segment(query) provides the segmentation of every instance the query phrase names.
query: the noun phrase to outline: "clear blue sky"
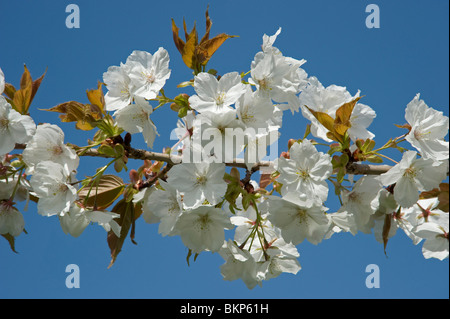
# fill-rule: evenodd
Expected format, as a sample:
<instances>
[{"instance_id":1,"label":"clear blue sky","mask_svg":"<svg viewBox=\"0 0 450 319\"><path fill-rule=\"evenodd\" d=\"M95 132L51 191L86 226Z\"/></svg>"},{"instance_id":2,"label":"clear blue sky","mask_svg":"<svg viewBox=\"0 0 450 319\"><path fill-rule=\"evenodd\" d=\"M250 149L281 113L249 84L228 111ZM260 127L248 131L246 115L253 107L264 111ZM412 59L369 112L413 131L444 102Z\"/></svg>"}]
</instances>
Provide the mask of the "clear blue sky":
<instances>
[{"instance_id":1,"label":"clear blue sky","mask_svg":"<svg viewBox=\"0 0 450 319\"><path fill-rule=\"evenodd\" d=\"M73 124L61 124L56 114L39 111L69 100L87 102L85 90L95 88L108 66L120 64L134 50L143 50L153 53L161 46L170 51L172 75L165 87L167 96L174 96L185 91L176 88L177 83L190 79L190 70L185 67L172 41L171 18L181 27L185 16L189 30L195 19L201 35L204 30L204 14L208 2L213 23L212 36L223 32L240 37L227 40L208 65L221 73L250 70L250 63L260 47L264 33L272 36L281 25L283 30L275 45L287 56L307 60L304 69L311 75L316 75L325 86L332 84L344 86L353 94L360 88L365 103L377 111L377 118L370 128L379 144L403 133L392 124L403 124L406 104L419 92L427 104L448 114L449 92L449 3L445 0L428 1L332 0L308 1L294 0L210 1L150 1L138 0L52 1L46 0L24 1L0 1L0 65L8 82L18 85L25 62L35 79L49 69L31 108L31 114L37 123L46 122L60 125L66 133L66 141L83 145L91 135L75 130ZM137 247L127 240L114 266L107 270L110 259L105 232L99 225L90 226L78 239L64 234L56 217L41 217L33 204L24 214L28 234L21 234L16 241L17 255L11 252L6 240L0 239L0 298L449 298L449 261L424 260L420 245L415 247L401 231L388 242L388 258L384 255L383 248L371 235L338 235L316 246L306 243L299 244L301 270L296 276L285 274L249 291L241 281L227 282L222 280L219 267L225 261L217 254L203 253L188 267L185 260L187 252L179 237L160 237L155 226L138 219L136 230ZM176 123L176 113L168 109L156 112L153 117L161 136L155 141L154 150L158 151L171 143L168 135ZM306 123L299 113L293 116L285 113L280 147L284 147L289 137L302 137ZM78 3L81 13L81 29L69 29L65 27L66 6L71 3ZM366 7L371 2L379 5L381 16L381 29L369 29L365 27ZM67 264L78 264L81 274L81 288L68 290L65 285ZM378 264L381 274L381 288L368 290L365 285L367 264ZM82 158L80 176L91 174L98 162ZM338 210L338 206L329 206L331 211ZM136 138L137 145L143 141Z\"/></svg>"}]
</instances>

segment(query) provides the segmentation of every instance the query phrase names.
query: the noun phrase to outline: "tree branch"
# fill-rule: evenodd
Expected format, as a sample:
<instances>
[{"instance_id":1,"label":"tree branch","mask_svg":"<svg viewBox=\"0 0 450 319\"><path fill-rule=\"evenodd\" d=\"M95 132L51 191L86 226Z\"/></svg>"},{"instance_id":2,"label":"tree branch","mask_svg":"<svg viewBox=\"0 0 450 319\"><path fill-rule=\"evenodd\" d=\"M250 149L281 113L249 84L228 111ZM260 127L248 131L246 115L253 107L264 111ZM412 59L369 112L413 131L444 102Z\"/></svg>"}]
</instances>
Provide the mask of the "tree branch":
<instances>
[{"instance_id":1,"label":"tree branch","mask_svg":"<svg viewBox=\"0 0 450 319\"><path fill-rule=\"evenodd\" d=\"M165 162L172 166L182 162L182 157L178 155L172 155L161 153L152 152L140 149L135 149L130 147L129 150L128 158L143 160L152 160ZM387 172L393 166L385 165L373 165L353 163L347 167L347 173L355 175L379 175ZM270 169L273 163L270 161L262 161L255 164L251 169L252 173L265 168ZM226 163L227 166L247 169L247 165L243 159L235 159L231 162ZM100 153L95 149L89 149L80 156L87 156L109 158L110 156Z\"/></svg>"},{"instance_id":2,"label":"tree branch","mask_svg":"<svg viewBox=\"0 0 450 319\"><path fill-rule=\"evenodd\" d=\"M152 152L140 149L135 149L131 147L127 147L128 154L128 158L142 160L152 160L164 162L171 166L178 164L182 162L182 157L178 155L173 155L162 153ZM355 175L380 175L390 170L393 166L385 165L377 165L354 163L352 163L347 166L347 173ZM251 169L252 172L265 169L270 170L274 163L270 161L262 161L255 164ZM108 158L112 157L105 154L99 153L97 149L84 150L80 156L86 156ZM227 166L247 169L247 165L243 159L235 159L231 162L226 163ZM16 149L23 149L27 146L24 144L16 144ZM82 151L82 148L78 149Z\"/></svg>"}]
</instances>

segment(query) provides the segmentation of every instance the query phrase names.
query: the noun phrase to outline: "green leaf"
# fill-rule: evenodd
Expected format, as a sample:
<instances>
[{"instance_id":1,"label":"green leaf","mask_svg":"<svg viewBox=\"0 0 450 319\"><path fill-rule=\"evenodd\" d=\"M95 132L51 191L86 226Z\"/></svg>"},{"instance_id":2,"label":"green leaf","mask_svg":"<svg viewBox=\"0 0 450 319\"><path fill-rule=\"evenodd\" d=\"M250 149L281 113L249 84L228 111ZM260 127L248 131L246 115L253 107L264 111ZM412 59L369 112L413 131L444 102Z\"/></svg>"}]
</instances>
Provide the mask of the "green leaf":
<instances>
[{"instance_id":1,"label":"green leaf","mask_svg":"<svg viewBox=\"0 0 450 319\"><path fill-rule=\"evenodd\" d=\"M372 163L376 163L378 164L383 163L383 159L380 157L376 155L373 155L366 157L366 160Z\"/></svg>"},{"instance_id":2,"label":"green leaf","mask_svg":"<svg viewBox=\"0 0 450 319\"><path fill-rule=\"evenodd\" d=\"M103 154L110 157L115 158L116 156L116 152L112 146L107 144L104 144L100 146L97 151L101 154Z\"/></svg>"},{"instance_id":3,"label":"green leaf","mask_svg":"<svg viewBox=\"0 0 450 319\"><path fill-rule=\"evenodd\" d=\"M86 207L91 208L95 208L99 210L103 210L110 206L122 193L125 185L120 177L113 175L102 175L101 177L91 181L79 191L78 195L80 199Z\"/></svg>"},{"instance_id":4,"label":"green leaf","mask_svg":"<svg viewBox=\"0 0 450 319\"><path fill-rule=\"evenodd\" d=\"M107 236L107 240L111 253L111 260L108 268L112 267L116 260L118 255L122 249L125 238L126 238L134 220L134 206L132 202L127 202L124 198L116 204L116 206L111 211L115 213L120 214L120 219L116 222L121 226L120 237L117 237L113 231L109 231Z\"/></svg>"}]
</instances>

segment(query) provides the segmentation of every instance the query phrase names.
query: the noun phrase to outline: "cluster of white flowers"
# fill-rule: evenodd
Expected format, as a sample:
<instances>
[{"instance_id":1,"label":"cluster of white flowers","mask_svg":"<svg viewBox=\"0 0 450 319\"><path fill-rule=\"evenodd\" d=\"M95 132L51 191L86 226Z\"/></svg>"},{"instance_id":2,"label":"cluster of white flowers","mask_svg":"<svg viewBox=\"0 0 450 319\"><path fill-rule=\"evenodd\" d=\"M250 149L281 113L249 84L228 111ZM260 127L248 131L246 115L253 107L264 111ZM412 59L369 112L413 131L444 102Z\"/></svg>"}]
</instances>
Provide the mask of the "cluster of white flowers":
<instances>
[{"instance_id":1,"label":"cluster of white flowers","mask_svg":"<svg viewBox=\"0 0 450 319\"><path fill-rule=\"evenodd\" d=\"M334 119L340 106L359 97L359 90L353 97L344 87L332 85L325 88L315 77L309 77L301 67L306 61L285 57L273 45L279 31L275 35L263 37L263 50L257 54L251 65L251 76L246 83L237 72L228 73L219 78L203 71L194 77L195 94L189 97L189 104L192 109L178 124L175 134L180 141L179 150L183 155L183 163L176 165L169 171L167 181L160 180L159 186L144 190L142 195L144 218L148 223L160 223L159 232L164 236L180 236L184 244L195 254L204 251L219 252L226 262L220 269L225 280L242 279L249 289L284 272L296 274L301 268L297 260L299 256L296 246L306 240L313 244L318 244L338 232L372 232L382 244L386 239L386 215L391 219L388 237L392 236L400 226L416 245L424 238L423 252L426 258L434 257L441 259L448 257L448 215L435 208L437 204L424 203L431 215L441 218L421 219L419 192L432 190L447 177L448 142L443 140L448 130L448 118L428 107L416 97L406 108L406 119L412 128L406 138L422 155L416 160L417 153L410 151L404 153L401 161L387 173L377 177L363 176L348 188L341 187L342 207L336 212L329 212L325 205L329 189L327 181L334 171L330 155L318 151L312 141L307 139L293 143L289 150L289 156L282 156L274 161L274 168L279 174L277 180L281 197L262 195L245 210L242 203L236 203L240 209L231 211L224 197L228 188L224 180L226 156L231 153L233 158L243 150L249 151L254 141L281 127L283 111L301 112L311 123L311 134L329 143L327 130L305 106L312 110L325 113ZM371 139L375 136L367 129L377 114L369 106L356 102L349 121L348 137L354 142L358 139ZM228 134L233 134L241 127L244 137L236 140L232 148L224 143ZM192 152L206 150L207 156L200 163L193 161ZM255 162L244 156L248 169L267 154L263 153ZM223 135L212 146L205 137ZM235 228L234 239L227 238L225 230ZM249 135L250 128L264 133ZM393 193L386 189L396 183ZM194 145L197 137L200 141L199 148ZM224 156L217 150L225 150ZM216 160L211 164L210 157ZM251 181L257 190L256 182Z\"/></svg>"},{"instance_id":2,"label":"cluster of white flowers","mask_svg":"<svg viewBox=\"0 0 450 319\"><path fill-rule=\"evenodd\" d=\"M111 66L103 75L104 83L107 85L108 91L105 96L106 109L109 111L115 111L114 116L118 125L131 134L142 133L145 141L148 147L152 148L156 135L158 135L156 127L150 118L153 108L147 100L155 99L159 92L163 87L171 72L169 68L169 56L167 50L160 48L153 55L144 51L133 51L127 59L125 64L121 63L120 66Z\"/></svg>"},{"instance_id":3,"label":"cluster of white flowers","mask_svg":"<svg viewBox=\"0 0 450 319\"><path fill-rule=\"evenodd\" d=\"M12 108L4 97L0 95L0 155L2 159L1 167L8 167L10 163L7 154L14 150L16 144L27 144L22 154L22 159L24 166L18 168L14 173L0 179L0 234L9 234L15 237L22 233L25 224L23 216L14 206L13 200L18 201L28 200L31 195L38 198L38 213L44 216L59 216L63 230L68 233L78 237L91 222L97 222L108 229L112 224L117 231L116 223L113 219L119 215L105 212L87 211L82 218L88 221L80 224L79 219L75 221L81 209L77 203L76 174L79 163L79 158L73 149L64 144L64 133L58 126L45 123L37 126L29 115L22 115ZM0 68L0 94L3 93L5 85L4 75ZM98 216L90 219L89 214ZM31 179L22 178L31 175ZM24 171L25 175L17 177ZM67 223L69 219L75 222Z\"/></svg>"},{"instance_id":4,"label":"cluster of white flowers","mask_svg":"<svg viewBox=\"0 0 450 319\"><path fill-rule=\"evenodd\" d=\"M417 244L423 240L423 254L425 258L449 258L448 214L438 209L438 199L421 199L419 193L436 189L448 174L449 143L444 140L449 128L449 118L429 107L417 96L407 105L405 118L411 130L404 137L416 151L406 151L398 164L380 176L364 176L347 186L339 185L338 191L342 204L338 211L330 212L326 205L333 168L331 155L318 151L315 141L305 138L292 143L287 153L273 161L274 190L237 196L236 202L231 203L226 197L229 185L225 178L226 164L243 154L248 170L267 156L267 146L277 140L284 110L301 114L311 122L311 132L314 137L330 142L327 129L310 111L321 112L334 119L340 106L359 97L359 90L353 97L343 86L331 85L325 88L314 75L309 77L302 67L306 61L285 57L273 44L282 29L272 36L263 35L262 50L255 55L247 82L238 72L231 72L219 77L206 72L196 74L193 81L194 94L188 98L189 110L179 121L174 133L182 162L172 166L164 179L134 195L133 203L142 203L143 219L148 223L158 223L161 236L179 236L191 253L218 252L225 260L221 272L225 280L241 279L250 289L284 272L295 274L301 269L297 246L306 240L315 245L340 232L373 232L377 240L385 244L400 228ZM23 215L12 206L11 193L19 199L21 190L38 198L38 213L45 216L59 216L63 231L78 237L90 223L97 223L120 237L120 227L115 220L120 215L109 212L85 209L78 200L76 175L80 159L73 149L64 144L64 133L58 126L49 124L35 125L31 117L19 114L0 96L0 155L9 154L18 142L27 144L22 155L25 173L31 176L29 182L25 179L19 182L15 175L0 180L0 233L16 236L22 232L24 226ZM102 76L108 90L105 96L106 111L112 111L116 124L131 134L141 133L148 147L152 148L158 131L150 116L154 110L149 101L158 99L158 94L170 76L169 55L165 49L160 48L153 54L134 50L123 65L110 67ZM377 115L369 106L356 102L349 119L347 134L352 141L371 139L375 136L367 129ZM5 87L4 76L0 69L0 95ZM249 180L252 189L260 189L255 181ZM234 229L234 237L225 232ZM275 188L281 196L272 195Z\"/></svg>"}]
</instances>

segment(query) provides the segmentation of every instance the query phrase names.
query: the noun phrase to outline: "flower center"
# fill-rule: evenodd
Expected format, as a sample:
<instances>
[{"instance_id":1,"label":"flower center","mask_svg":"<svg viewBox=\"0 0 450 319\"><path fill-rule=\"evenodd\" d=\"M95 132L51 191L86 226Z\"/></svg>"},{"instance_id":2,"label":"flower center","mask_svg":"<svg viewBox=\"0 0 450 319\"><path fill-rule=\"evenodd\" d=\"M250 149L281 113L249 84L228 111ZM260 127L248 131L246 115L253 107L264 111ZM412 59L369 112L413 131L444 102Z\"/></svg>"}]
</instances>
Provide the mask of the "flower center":
<instances>
[{"instance_id":1,"label":"flower center","mask_svg":"<svg viewBox=\"0 0 450 319\"><path fill-rule=\"evenodd\" d=\"M417 173L415 168L411 167L410 167L406 169L403 175L405 177L412 179L416 177Z\"/></svg>"},{"instance_id":2,"label":"flower center","mask_svg":"<svg viewBox=\"0 0 450 319\"><path fill-rule=\"evenodd\" d=\"M10 121L6 118L1 118L0 121L0 128L8 128L9 122Z\"/></svg>"},{"instance_id":3,"label":"flower center","mask_svg":"<svg viewBox=\"0 0 450 319\"><path fill-rule=\"evenodd\" d=\"M56 156L61 155L63 152L63 150L61 146L56 146L58 145L54 146L52 150L52 154Z\"/></svg>"},{"instance_id":4,"label":"flower center","mask_svg":"<svg viewBox=\"0 0 450 319\"><path fill-rule=\"evenodd\" d=\"M424 139L423 138L427 135L431 133L429 132L423 132L418 128L417 127L414 131L414 138L418 140Z\"/></svg>"},{"instance_id":5,"label":"flower center","mask_svg":"<svg viewBox=\"0 0 450 319\"><path fill-rule=\"evenodd\" d=\"M147 83L151 84L155 82L156 78L154 74L153 75L153 70L150 72L143 72L142 75Z\"/></svg>"},{"instance_id":6,"label":"flower center","mask_svg":"<svg viewBox=\"0 0 450 319\"><path fill-rule=\"evenodd\" d=\"M295 216L298 224L307 223L307 213L306 211L302 209L298 209L296 214Z\"/></svg>"},{"instance_id":7,"label":"flower center","mask_svg":"<svg viewBox=\"0 0 450 319\"><path fill-rule=\"evenodd\" d=\"M199 228L200 226L200 230L207 230L210 222L209 216L207 214L205 215L199 216L198 223Z\"/></svg>"},{"instance_id":8,"label":"flower center","mask_svg":"<svg viewBox=\"0 0 450 319\"><path fill-rule=\"evenodd\" d=\"M306 170L300 170L295 173L297 174L299 179L301 178L301 179L305 180L309 179L310 176L308 171Z\"/></svg>"},{"instance_id":9,"label":"flower center","mask_svg":"<svg viewBox=\"0 0 450 319\"><path fill-rule=\"evenodd\" d=\"M200 175L201 176L197 176L197 180L196 184L201 185L205 185L207 180L206 176Z\"/></svg>"},{"instance_id":10,"label":"flower center","mask_svg":"<svg viewBox=\"0 0 450 319\"><path fill-rule=\"evenodd\" d=\"M262 79L257 81L259 85L261 91L262 90L268 90L270 89L269 84L269 79L265 78Z\"/></svg>"},{"instance_id":11,"label":"flower center","mask_svg":"<svg viewBox=\"0 0 450 319\"><path fill-rule=\"evenodd\" d=\"M225 92L220 92L216 98L215 100L217 105L221 105L225 102L226 94Z\"/></svg>"}]
</instances>

